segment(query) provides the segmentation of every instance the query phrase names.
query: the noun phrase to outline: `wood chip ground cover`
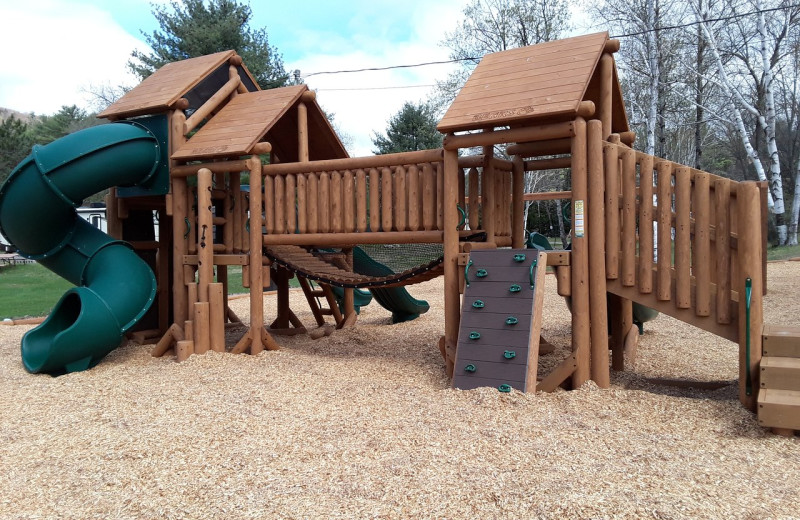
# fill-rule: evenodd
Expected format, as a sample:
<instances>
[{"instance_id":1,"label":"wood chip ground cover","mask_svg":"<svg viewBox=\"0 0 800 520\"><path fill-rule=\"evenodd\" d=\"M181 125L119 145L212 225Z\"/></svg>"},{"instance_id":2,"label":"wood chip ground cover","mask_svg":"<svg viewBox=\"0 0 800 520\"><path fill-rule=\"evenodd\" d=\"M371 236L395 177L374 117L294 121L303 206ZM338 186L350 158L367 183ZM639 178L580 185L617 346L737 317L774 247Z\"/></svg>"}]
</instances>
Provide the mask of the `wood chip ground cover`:
<instances>
[{"instance_id":1,"label":"wood chip ground cover","mask_svg":"<svg viewBox=\"0 0 800 520\"><path fill-rule=\"evenodd\" d=\"M429 300L432 310L413 322L391 325L389 313L373 303L363 308L357 327L315 341L305 336L277 338L283 349L254 356L211 353L181 362L149 356L152 346L124 345L92 370L56 378L25 373L19 358L19 341L30 326L0 327L0 518L465 518L643 518L666 519L705 518L780 519L800 517L800 438L775 437L762 429L736 399L737 345L663 316L647 324L633 371L612 374L612 389L601 390L591 383L576 391L547 394L502 394L491 388L468 391L450 390L436 343L443 330L441 279L409 288L414 297ZM799 313L800 262L769 264L769 293L764 304L769 323L794 324ZM548 275L543 334L558 348L541 362L554 364L569 346L569 314ZM718 390L678 389L651 383L653 377L729 382ZM292 292L293 309L306 324L314 323L300 292ZM231 301L238 315L247 317L247 298ZM268 321L274 318L274 295L264 298ZM230 330L229 343L244 331Z\"/></svg>"}]
</instances>

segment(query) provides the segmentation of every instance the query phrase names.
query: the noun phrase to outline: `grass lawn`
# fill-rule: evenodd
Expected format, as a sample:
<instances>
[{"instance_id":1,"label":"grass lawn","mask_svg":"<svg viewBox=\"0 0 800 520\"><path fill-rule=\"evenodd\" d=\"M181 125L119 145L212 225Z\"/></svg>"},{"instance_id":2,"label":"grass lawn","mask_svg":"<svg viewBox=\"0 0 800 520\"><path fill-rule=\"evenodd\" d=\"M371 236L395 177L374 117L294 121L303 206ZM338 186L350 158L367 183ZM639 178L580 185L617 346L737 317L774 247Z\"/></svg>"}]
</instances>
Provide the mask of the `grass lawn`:
<instances>
[{"instance_id":1,"label":"grass lawn","mask_svg":"<svg viewBox=\"0 0 800 520\"><path fill-rule=\"evenodd\" d=\"M48 314L63 293L73 285L45 268L38 264L21 264L0 268L0 320L7 318L15 319L31 316L42 316Z\"/></svg>"},{"instance_id":2,"label":"grass lawn","mask_svg":"<svg viewBox=\"0 0 800 520\"><path fill-rule=\"evenodd\" d=\"M21 264L13 266L5 266L0 269L0 320L7 318L15 319L33 316L43 316L49 313L52 308L65 291L73 285L38 264ZM779 260L800 257L800 245L789 247L769 247L767 251L768 260ZM241 266L229 266L229 294L239 294L249 292L242 285ZM294 287L298 286L296 279L292 279L289 284Z\"/></svg>"}]
</instances>

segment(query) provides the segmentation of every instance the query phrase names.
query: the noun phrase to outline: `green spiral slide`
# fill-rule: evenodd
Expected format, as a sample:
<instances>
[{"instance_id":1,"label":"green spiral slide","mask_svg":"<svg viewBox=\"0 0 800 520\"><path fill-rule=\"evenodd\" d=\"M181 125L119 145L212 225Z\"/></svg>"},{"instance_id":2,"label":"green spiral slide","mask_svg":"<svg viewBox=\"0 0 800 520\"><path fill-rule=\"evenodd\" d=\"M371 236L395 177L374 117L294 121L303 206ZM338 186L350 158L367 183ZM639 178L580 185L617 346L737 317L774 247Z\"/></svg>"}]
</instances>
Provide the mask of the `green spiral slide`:
<instances>
[{"instance_id":1,"label":"green spiral slide","mask_svg":"<svg viewBox=\"0 0 800 520\"><path fill-rule=\"evenodd\" d=\"M130 245L113 239L77 216L76 209L86 197L112 186L144 186L163 168L164 144L145 126L132 122L121 122L93 127L71 134L45 146L35 146L31 154L16 167L0 190L0 230L22 255L34 260L77 286L64 294L42 324L25 334L21 342L22 361L27 370L34 373L60 374L89 369L119 345L124 335L150 308L156 292L156 280L150 267L137 256Z\"/></svg>"}]
</instances>

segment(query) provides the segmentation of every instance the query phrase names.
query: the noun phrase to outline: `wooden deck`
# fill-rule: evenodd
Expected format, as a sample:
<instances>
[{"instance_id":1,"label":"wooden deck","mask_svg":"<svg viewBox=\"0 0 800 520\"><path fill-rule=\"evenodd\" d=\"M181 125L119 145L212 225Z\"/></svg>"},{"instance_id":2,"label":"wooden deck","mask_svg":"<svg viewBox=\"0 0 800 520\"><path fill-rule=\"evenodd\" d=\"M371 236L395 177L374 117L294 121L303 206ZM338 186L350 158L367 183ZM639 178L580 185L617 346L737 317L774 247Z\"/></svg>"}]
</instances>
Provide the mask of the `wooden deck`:
<instances>
[{"instance_id":1,"label":"wooden deck","mask_svg":"<svg viewBox=\"0 0 800 520\"><path fill-rule=\"evenodd\" d=\"M584 100L609 34L603 32L485 55L439 124L438 129L443 132L452 132L512 124L522 121L563 115L567 119L575 118L580 102Z\"/></svg>"},{"instance_id":2,"label":"wooden deck","mask_svg":"<svg viewBox=\"0 0 800 520\"><path fill-rule=\"evenodd\" d=\"M204 56L166 64L146 79L139 85L97 116L115 119L148 113L149 114L165 111L180 98L198 84L209 74L236 53L231 50Z\"/></svg>"}]
</instances>

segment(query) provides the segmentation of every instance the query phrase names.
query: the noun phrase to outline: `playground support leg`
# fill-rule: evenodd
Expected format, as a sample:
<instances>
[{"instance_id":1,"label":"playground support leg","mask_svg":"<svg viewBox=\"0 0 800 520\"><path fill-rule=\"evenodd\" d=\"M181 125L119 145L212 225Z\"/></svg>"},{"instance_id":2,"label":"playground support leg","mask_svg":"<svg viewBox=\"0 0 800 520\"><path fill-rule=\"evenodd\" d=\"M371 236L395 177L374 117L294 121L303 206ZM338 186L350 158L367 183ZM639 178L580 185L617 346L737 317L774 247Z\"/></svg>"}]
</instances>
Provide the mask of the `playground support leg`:
<instances>
[{"instance_id":1,"label":"playground support leg","mask_svg":"<svg viewBox=\"0 0 800 520\"><path fill-rule=\"evenodd\" d=\"M633 326L632 319L632 301L612 294L609 294L609 317L611 328L612 369L615 371L625 371L624 356L624 344L629 332Z\"/></svg>"},{"instance_id":2,"label":"playground support leg","mask_svg":"<svg viewBox=\"0 0 800 520\"><path fill-rule=\"evenodd\" d=\"M590 323L588 261L588 247L585 229L586 218L585 209L588 191L587 164L587 132L585 119L578 117L574 122L575 134L572 143L572 195L573 235L571 258L572 272L571 276L572 288L572 350L576 360L576 366L572 376L572 388L580 388L590 377L591 346Z\"/></svg>"},{"instance_id":3,"label":"playground support leg","mask_svg":"<svg viewBox=\"0 0 800 520\"><path fill-rule=\"evenodd\" d=\"M594 180L588 187L588 203L586 225L586 233L588 237L589 255L592 259L589 269L589 285L590 319L594 326L590 328L591 344L591 379L601 388L608 388L610 384L608 347L606 286L604 194L603 157L603 123L599 120L590 120L587 125L587 138L588 176Z\"/></svg>"},{"instance_id":4,"label":"playground support leg","mask_svg":"<svg viewBox=\"0 0 800 520\"><path fill-rule=\"evenodd\" d=\"M750 182L743 182L738 185L737 193L738 213L738 253L740 280L736 281L739 295L739 398L743 405L752 411L756 411L759 382L759 374L758 370L762 354L763 301L762 254L760 192L757 184ZM752 279L749 319L749 336L747 324L746 293L745 282L747 278Z\"/></svg>"},{"instance_id":5,"label":"playground support leg","mask_svg":"<svg viewBox=\"0 0 800 520\"><path fill-rule=\"evenodd\" d=\"M444 155L444 246L444 266L445 286L444 290L445 324L445 349L447 356L446 367L448 376L452 376L456 353L460 316L460 303L458 269L457 261L458 255L459 237L457 227L459 217L457 208L458 198L458 150L445 150Z\"/></svg>"},{"instance_id":6,"label":"playground support leg","mask_svg":"<svg viewBox=\"0 0 800 520\"><path fill-rule=\"evenodd\" d=\"M524 163L523 158L519 156L515 156L513 160L512 175L512 248L518 249L524 247L525 238L524 237L525 223L523 193L524 195Z\"/></svg>"}]
</instances>

